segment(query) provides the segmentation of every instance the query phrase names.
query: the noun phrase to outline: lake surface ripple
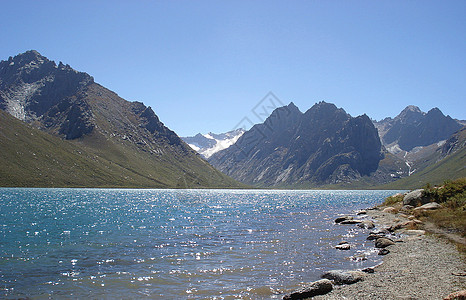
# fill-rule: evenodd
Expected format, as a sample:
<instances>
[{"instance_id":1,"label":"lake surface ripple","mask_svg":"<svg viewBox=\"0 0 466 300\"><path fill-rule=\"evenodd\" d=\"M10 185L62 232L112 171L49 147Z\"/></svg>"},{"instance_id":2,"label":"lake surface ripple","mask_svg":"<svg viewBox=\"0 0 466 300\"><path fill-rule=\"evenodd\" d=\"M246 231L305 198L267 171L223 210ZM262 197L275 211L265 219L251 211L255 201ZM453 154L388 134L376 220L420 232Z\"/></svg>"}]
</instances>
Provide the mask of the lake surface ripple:
<instances>
[{"instance_id":1,"label":"lake surface ripple","mask_svg":"<svg viewBox=\"0 0 466 300\"><path fill-rule=\"evenodd\" d=\"M354 269L375 265L379 260L370 242L365 240L367 232L352 225L336 225L333 221L337 215L348 213L380 203L395 191L292 191L248 190L141 190L119 189L16 189L2 188L0 192L0 296L8 298L28 297L33 299L50 298L192 298L228 299L241 298L261 299L280 298L278 294L319 278L323 271L331 269ZM349 240L353 245L351 251L338 251L333 247L343 240ZM368 259L362 262L354 258L363 253Z\"/></svg>"}]
</instances>

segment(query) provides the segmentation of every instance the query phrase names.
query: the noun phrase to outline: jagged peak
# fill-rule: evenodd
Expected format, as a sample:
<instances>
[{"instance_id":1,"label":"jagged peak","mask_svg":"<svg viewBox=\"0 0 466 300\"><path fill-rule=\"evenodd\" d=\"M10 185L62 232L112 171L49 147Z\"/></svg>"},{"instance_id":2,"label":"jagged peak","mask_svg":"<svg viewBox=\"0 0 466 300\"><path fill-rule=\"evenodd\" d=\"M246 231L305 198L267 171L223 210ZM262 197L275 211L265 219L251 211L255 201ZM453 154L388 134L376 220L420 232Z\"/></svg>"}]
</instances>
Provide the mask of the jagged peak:
<instances>
[{"instance_id":1,"label":"jagged peak","mask_svg":"<svg viewBox=\"0 0 466 300\"><path fill-rule=\"evenodd\" d=\"M408 122L416 122L425 115L425 112L421 111L420 108L414 105L409 105L401 111L394 119L395 121Z\"/></svg>"},{"instance_id":2,"label":"jagged peak","mask_svg":"<svg viewBox=\"0 0 466 300\"><path fill-rule=\"evenodd\" d=\"M312 106L311 108L307 110L305 114L308 115L312 115L319 114L317 115L323 114L340 113L345 114L349 116L343 108L338 108L335 104L326 102L324 101L320 101Z\"/></svg>"},{"instance_id":3,"label":"jagged peak","mask_svg":"<svg viewBox=\"0 0 466 300\"><path fill-rule=\"evenodd\" d=\"M287 106L288 109L294 110L296 111L300 111L298 107L295 105L293 101L291 101Z\"/></svg>"},{"instance_id":4,"label":"jagged peak","mask_svg":"<svg viewBox=\"0 0 466 300\"><path fill-rule=\"evenodd\" d=\"M439 108L435 107L431 109L430 109L427 114L428 115L438 115L445 116Z\"/></svg>"},{"instance_id":5,"label":"jagged peak","mask_svg":"<svg viewBox=\"0 0 466 300\"><path fill-rule=\"evenodd\" d=\"M19 54L13 57L10 57L8 61L11 63L15 64L24 65L32 63L40 65L47 62L51 62L49 59L41 55L38 51L34 50L29 50L27 51Z\"/></svg>"},{"instance_id":6,"label":"jagged peak","mask_svg":"<svg viewBox=\"0 0 466 300\"><path fill-rule=\"evenodd\" d=\"M29 50L13 57L9 57L8 61L1 61L0 67L21 72L25 71L30 72L31 70L35 70L40 69L44 67L49 71L55 69L66 72L78 74L84 78L84 83L94 82L93 77L88 74L84 72L80 72L74 69L68 64L64 64L60 61L58 65L53 61L42 55L36 50Z\"/></svg>"}]
</instances>

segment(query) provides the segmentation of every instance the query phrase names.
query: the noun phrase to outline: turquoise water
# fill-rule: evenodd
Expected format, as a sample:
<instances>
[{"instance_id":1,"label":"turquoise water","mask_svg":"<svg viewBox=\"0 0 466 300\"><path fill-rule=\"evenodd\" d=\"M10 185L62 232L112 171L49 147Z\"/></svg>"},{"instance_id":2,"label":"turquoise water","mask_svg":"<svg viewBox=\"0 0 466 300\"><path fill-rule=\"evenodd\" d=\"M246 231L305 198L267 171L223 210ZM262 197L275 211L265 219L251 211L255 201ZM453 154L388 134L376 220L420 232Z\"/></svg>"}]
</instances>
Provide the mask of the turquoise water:
<instances>
[{"instance_id":1,"label":"turquoise water","mask_svg":"<svg viewBox=\"0 0 466 300\"><path fill-rule=\"evenodd\" d=\"M0 189L0 297L59 298L200 298L223 299L246 298L258 299L281 298L279 294L319 278L323 271L330 269L354 269L374 265L379 259L365 239L367 232L352 225L336 225L333 221L337 215L347 213L379 203L395 191L274 191L252 190L138 190L116 189L8 189ZM342 240L351 241L354 245L351 251L337 251L333 247ZM363 252L369 260L359 261L350 258Z\"/></svg>"}]
</instances>

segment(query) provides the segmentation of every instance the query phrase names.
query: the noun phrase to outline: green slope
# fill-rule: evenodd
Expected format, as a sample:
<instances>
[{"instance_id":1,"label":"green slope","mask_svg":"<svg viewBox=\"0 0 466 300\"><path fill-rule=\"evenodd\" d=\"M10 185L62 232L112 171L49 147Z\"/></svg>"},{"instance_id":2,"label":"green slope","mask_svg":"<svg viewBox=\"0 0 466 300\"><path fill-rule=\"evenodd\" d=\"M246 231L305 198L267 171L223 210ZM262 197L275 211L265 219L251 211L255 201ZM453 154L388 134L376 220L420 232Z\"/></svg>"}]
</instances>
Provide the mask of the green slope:
<instances>
[{"instance_id":1,"label":"green slope","mask_svg":"<svg viewBox=\"0 0 466 300\"><path fill-rule=\"evenodd\" d=\"M416 173L408 177L403 178L394 182L381 186L381 188L388 189L415 189L428 183L440 185L446 180L451 179L458 179L456 178L466 177L466 148L463 148L432 165L427 167Z\"/></svg>"},{"instance_id":2,"label":"green slope","mask_svg":"<svg viewBox=\"0 0 466 300\"><path fill-rule=\"evenodd\" d=\"M242 187L237 182L215 170L203 160L193 160L189 167L185 167L184 172L179 172L176 168L181 168L186 161L181 157L174 157L170 160L156 160L148 154L132 151L130 147L118 146L110 142L102 146L102 139L92 135L88 137L86 144L83 140L67 141L34 128L0 110L0 186L7 187L118 187L163 188L173 187L184 188L213 187ZM94 140L99 142L101 147L92 148L87 145Z\"/></svg>"}]
</instances>

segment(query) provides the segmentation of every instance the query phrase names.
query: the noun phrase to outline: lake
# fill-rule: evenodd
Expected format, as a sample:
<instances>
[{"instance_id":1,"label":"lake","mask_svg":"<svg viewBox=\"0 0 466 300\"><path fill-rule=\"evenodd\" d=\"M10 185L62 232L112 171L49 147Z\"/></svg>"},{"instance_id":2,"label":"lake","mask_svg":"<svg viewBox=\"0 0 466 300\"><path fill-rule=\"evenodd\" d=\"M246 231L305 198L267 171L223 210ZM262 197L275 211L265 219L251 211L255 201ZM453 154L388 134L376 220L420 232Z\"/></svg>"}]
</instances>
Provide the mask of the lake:
<instances>
[{"instance_id":1,"label":"lake","mask_svg":"<svg viewBox=\"0 0 466 300\"><path fill-rule=\"evenodd\" d=\"M365 240L368 232L353 225L334 225L334 219L339 215L374 206L397 191L306 191L272 190L158 190L126 189L31 189L1 188L0 196L0 297L12 298L27 297L34 299L49 298L129 298L230 299L241 298L260 299L281 298L280 293L299 287L303 283L317 280L324 271L331 269L354 269L372 266L380 262L380 258L372 247L373 243ZM333 247L343 240L349 240L353 246L350 251L338 251ZM362 254L368 259L363 261L356 258Z\"/></svg>"}]
</instances>

